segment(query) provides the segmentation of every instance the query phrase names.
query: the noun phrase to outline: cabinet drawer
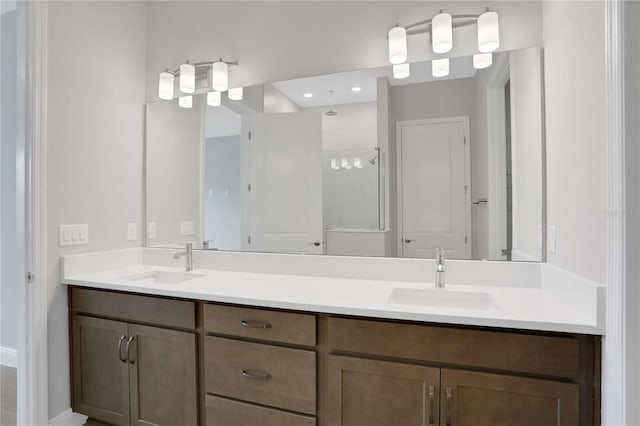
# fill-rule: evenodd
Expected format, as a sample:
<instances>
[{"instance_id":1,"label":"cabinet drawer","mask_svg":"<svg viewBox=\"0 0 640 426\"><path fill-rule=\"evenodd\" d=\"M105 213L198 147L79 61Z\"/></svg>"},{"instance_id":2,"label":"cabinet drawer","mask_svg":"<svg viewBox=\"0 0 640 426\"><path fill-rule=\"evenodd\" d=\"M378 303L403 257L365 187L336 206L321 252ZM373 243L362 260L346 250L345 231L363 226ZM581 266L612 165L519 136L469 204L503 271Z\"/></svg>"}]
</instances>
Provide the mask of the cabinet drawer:
<instances>
[{"instance_id":1,"label":"cabinet drawer","mask_svg":"<svg viewBox=\"0 0 640 426\"><path fill-rule=\"evenodd\" d=\"M187 329L195 329L196 324L195 303L186 301L168 299L156 297L112 292L82 288L72 288L71 298L71 308L73 312L120 319L136 322L140 322Z\"/></svg>"},{"instance_id":2,"label":"cabinet drawer","mask_svg":"<svg viewBox=\"0 0 640 426\"><path fill-rule=\"evenodd\" d=\"M457 365L498 370L528 373L539 375L578 380L580 362L578 338L559 336L529 335L517 333L462 329L457 328L361 320L332 317L329 321L329 350L418 360L440 364Z\"/></svg>"},{"instance_id":3,"label":"cabinet drawer","mask_svg":"<svg viewBox=\"0 0 640 426\"><path fill-rule=\"evenodd\" d=\"M207 393L225 396L308 414L315 415L316 407L316 354L312 351L279 347L208 336L205 340L205 387Z\"/></svg>"},{"instance_id":4,"label":"cabinet drawer","mask_svg":"<svg viewBox=\"0 0 640 426\"><path fill-rule=\"evenodd\" d=\"M207 395L206 400L206 426L226 426L249 425L272 426L316 426L316 421L314 417L305 416L240 402L218 397Z\"/></svg>"},{"instance_id":5,"label":"cabinet drawer","mask_svg":"<svg viewBox=\"0 0 640 426\"><path fill-rule=\"evenodd\" d=\"M210 304L205 304L203 308L204 312L204 326L205 332L214 333L278 342L310 346L316 346L316 320L315 315L284 312L260 309L235 307Z\"/></svg>"}]
</instances>

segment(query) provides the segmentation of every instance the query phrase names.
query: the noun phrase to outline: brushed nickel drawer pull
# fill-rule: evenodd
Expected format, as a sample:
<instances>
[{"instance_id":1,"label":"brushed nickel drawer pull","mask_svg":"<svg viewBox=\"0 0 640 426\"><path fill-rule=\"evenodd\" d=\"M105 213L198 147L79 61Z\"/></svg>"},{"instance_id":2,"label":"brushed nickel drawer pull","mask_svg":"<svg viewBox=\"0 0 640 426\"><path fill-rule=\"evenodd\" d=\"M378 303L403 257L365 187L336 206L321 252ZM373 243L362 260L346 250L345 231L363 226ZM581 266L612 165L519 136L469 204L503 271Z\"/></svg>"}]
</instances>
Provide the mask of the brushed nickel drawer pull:
<instances>
[{"instance_id":1,"label":"brushed nickel drawer pull","mask_svg":"<svg viewBox=\"0 0 640 426\"><path fill-rule=\"evenodd\" d=\"M434 385L430 385L428 386L429 406L429 425L434 424L434 411L435 393L435 389Z\"/></svg>"},{"instance_id":2,"label":"brushed nickel drawer pull","mask_svg":"<svg viewBox=\"0 0 640 426\"><path fill-rule=\"evenodd\" d=\"M130 354L131 344L135 339L135 337L129 337L126 348L126 357L131 364L135 364L135 360L132 359Z\"/></svg>"},{"instance_id":3,"label":"brushed nickel drawer pull","mask_svg":"<svg viewBox=\"0 0 640 426\"><path fill-rule=\"evenodd\" d=\"M125 339L126 339L126 335L121 335L121 336L118 343L118 356L121 362L126 363L126 357L125 359L122 355L122 344Z\"/></svg>"},{"instance_id":4,"label":"brushed nickel drawer pull","mask_svg":"<svg viewBox=\"0 0 640 426\"><path fill-rule=\"evenodd\" d=\"M452 410L452 388L448 387L445 388L446 396L446 426L452 426L451 412Z\"/></svg>"},{"instance_id":5,"label":"brushed nickel drawer pull","mask_svg":"<svg viewBox=\"0 0 640 426\"><path fill-rule=\"evenodd\" d=\"M251 379L260 380L268 380L272 378L272 377L269 373L253 370L254 371L242 369L240 374L244 377Z\"/></svg>"},{"instance_id":6,"label":"brushed nickel drawer pull","mask_svg":"<svg viewBox=\"0 0 640 426\"><path fill-rule=\"evenodd\" d=\"M251 321L245 320L241 320L241 326L244 327L251 328L264 329L268 329L272 327L272 326L269 322Z\"/></svg>"}]
</instances>

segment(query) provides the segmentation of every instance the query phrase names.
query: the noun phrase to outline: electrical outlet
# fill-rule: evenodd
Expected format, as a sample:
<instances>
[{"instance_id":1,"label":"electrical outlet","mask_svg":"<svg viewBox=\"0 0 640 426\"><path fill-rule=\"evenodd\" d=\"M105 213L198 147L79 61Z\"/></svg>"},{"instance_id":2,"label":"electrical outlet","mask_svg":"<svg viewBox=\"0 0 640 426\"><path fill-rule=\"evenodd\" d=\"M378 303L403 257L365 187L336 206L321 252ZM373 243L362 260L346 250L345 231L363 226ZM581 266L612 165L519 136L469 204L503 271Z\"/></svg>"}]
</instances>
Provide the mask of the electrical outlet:
<instances>
[{"instance_id":1,"label":"electrical outlet","mask_svg":"<svg viewBox=\"0 0 640 426\"><path fill-rule=\"evenodd\" d=\"M157 226L155 222L148 222L147 225L147 239L155 239L157 236Z\"/></svg>"},{"instance_id":2,"label":"electrical outlet","mask_svg":"<svg viewBox=\"0 0 640 426\"><path fill-rule=\"evenodd\" d=\"M137 224L135 223L127 223L126 228L126 237L127 241L135 241L137 238Z\"/></svg>"},{"instance_id":3,"label":"electrical outlet","mask_svg":"<svg viewBox=\"0 0 640 426\"><path fill-rule=\"evenodd\" d=\"M80 224L78 225L59 225L59 246L87 245L89 240L88 224Z\"/></svg>"}]
</instances>

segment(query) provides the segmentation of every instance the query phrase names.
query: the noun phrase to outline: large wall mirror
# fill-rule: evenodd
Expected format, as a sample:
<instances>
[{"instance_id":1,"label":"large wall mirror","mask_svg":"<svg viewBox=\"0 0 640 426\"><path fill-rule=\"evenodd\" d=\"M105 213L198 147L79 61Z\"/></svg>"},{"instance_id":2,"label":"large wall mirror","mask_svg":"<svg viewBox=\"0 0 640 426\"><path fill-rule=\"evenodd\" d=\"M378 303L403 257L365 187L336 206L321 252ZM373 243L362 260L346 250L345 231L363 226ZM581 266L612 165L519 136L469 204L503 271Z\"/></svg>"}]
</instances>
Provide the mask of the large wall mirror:
<instances>
[{"instance_id":1,"label":"large wall mirror","mask_svg":"<svg viewBox=\"0 0 640 426\"><path fill-rule=\"evenodd\" d=\"M147 104L146 155L146 246L172 246L192 241L199 249L363 256L433 257L435 246L447 249L449 258L530 261L543 261L544 181L543 81L541 48L530 48L494 53L492 66L475 70L471 57L451 58L448 76L433 78L431 62L411 63L409 78L394 78L391 66L275 82L245 88L242 100L230 100L224 95L219 106L208 106L205 94L193 96L192 108L179 107L177 99Z\"/></svg>"}]
</instances>

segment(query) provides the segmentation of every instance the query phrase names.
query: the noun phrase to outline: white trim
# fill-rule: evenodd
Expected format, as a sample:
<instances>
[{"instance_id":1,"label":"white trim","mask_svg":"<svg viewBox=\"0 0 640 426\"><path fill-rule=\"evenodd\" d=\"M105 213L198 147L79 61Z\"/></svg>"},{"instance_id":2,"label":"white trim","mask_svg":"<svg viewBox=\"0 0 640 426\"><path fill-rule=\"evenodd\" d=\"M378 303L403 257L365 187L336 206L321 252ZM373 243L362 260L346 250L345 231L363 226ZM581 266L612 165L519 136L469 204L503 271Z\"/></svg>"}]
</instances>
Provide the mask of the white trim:
<instances>
[{"instance_id":1,"label":"white trim","mask_svg":"<svg viewBox=\"0 0 640 426\"><path fill-rule=\"evenodd\" d=\"M625 276L625 204L624 193L625 189L624 132L624 110L622 32L622 3L615 1L608 1L603 3L605 8L605 46L606 122L606 257L605 261L606 269L607 302L606 317L606 331L603 343L603 387L602 391L603 425L626 425L626 410L627 402L626 387L627 373L626 369ZM636 400L629 403L636 404Z\"/></svg>"},{"instance_id":2,"label":"white trim","mask_svg":"<svg viewBox=\"0 0 640 426\"><path fill-rule=\"evenodd\" d=\"M10 348L6 347L0 347L0 365L15 368L17 367L17 349Z\"/></svg>"},{"instance_id":3,"label":"white trim","mask_svg":"<svg viewBox=\"0 0 640 426\"><path fill-rule=\"evenodd\" d=\"M403 211L402 188L402 128L406 126L443 123L462 122L465 126L465 135L466 141L464 149L465 157L465 185L467 189L465 197L465 234L467 238L467 244L465 244L465 255L467 259L471 259L473 242L471 228L471 194L472 190L470 180L470 173L471 169L470 162L470 121L468 116L459 116L455 117L447 117L432 119L425 119L398 121L396 123L396 182L397 206L396 229L398 230L397 239L397 257L403 257Z\"/></svg>"},{"instance_id":4,"label":"white trim","mask_svg":"<svg viewBox=\"0 0 640 426\"><path fill-rule=\"evenodd\" d=\"M48 425L51 426L83 426L87 422L88 418L86 415L79 414L74 412L69 408L55 417L49 420Z\"/></svg>"},{"instance_id":5,"label":"white trim","mask_svg":"<svg viewBox=\"0 0 640 426\"><path fill-rule=\"evenodd\" d=\"M489 236L488 258L492 260L506 260L506 256L502 256L502 249L507 247L506 242L506 226L507 222L506 213L506 165L504 160L506 155L505 86L510 77L510 69L507 55L498 55L498 59L494 65L492 74L487 84L486 100L487 106L488 176L488 209L489 223L488 238Z\"/></svg>"},{"instance_id":6,"label":"white trim","mask_svg":"<svg viewBox=\"0 0 640 426\"><path fill-rule=\"evenodd\" d=\"M46 258L46 125L48 2L18 2L19 21L19 128L18 143L24 157L24 169L19 177L24 188L18 188L18 194L24 194L24 199L18 203L25 208L18 217L24 218L24 239L19 238L19 251L25 254L25 263L18 268L23 275L27 270L36 274L34 283L19 282L18 351L21 355L18 359L17 424L42 425L48 423L48 384L47 329L48 304Z\"/></svg>"}]
</instances>

